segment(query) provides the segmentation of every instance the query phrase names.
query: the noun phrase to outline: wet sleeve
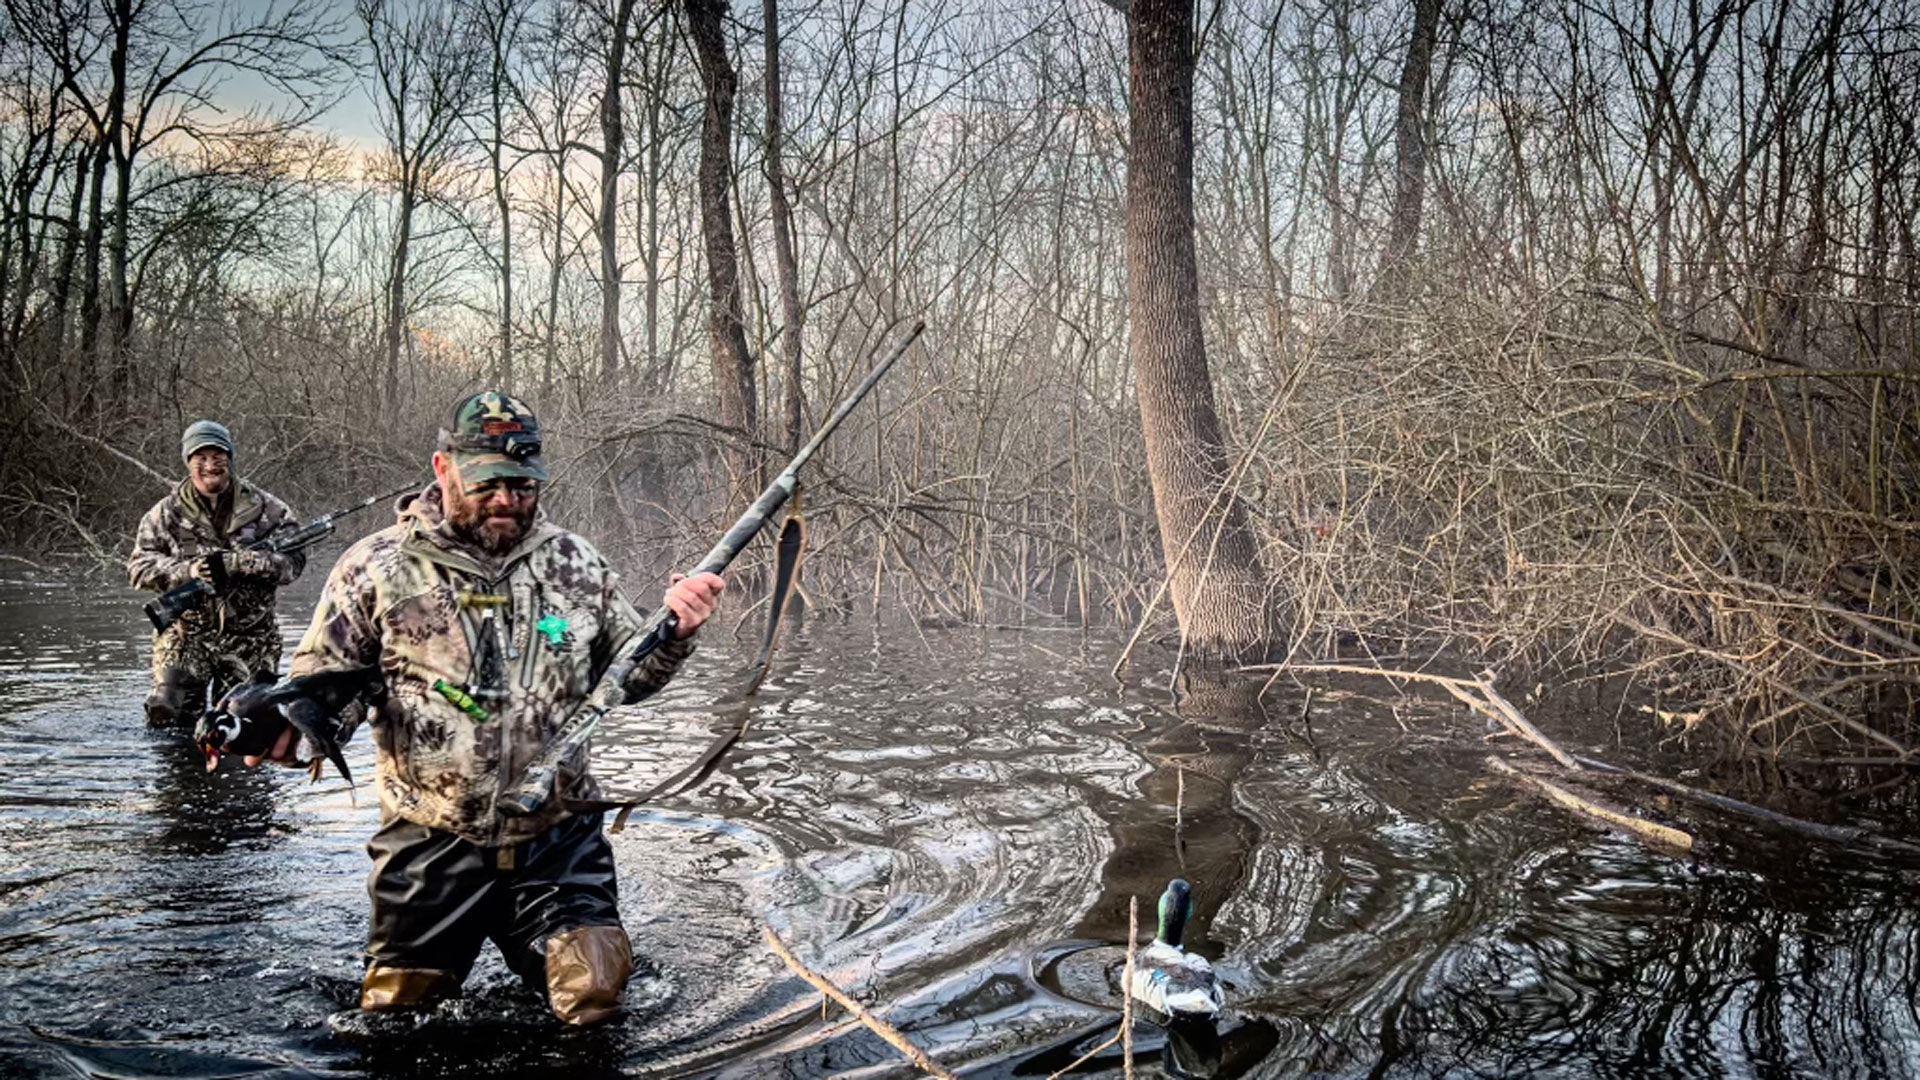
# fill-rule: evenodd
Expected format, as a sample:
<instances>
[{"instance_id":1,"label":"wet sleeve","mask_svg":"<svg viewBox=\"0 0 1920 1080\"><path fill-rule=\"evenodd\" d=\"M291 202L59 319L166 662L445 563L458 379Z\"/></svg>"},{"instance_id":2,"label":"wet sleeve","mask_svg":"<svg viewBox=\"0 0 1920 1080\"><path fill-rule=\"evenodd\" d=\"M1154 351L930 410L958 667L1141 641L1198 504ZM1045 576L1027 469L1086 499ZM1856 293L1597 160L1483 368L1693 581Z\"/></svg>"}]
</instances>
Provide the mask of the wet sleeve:
<instances>
[{"instance_id":1,"label":"wet sleeve","mask_svg":"<svg viewBox=\"0 0 1920 1080\"><path fill-rule=\"evenodd\" d=\"M177 543L164 527L162 515L163 502L150 509L139 524L127 567L131 587L163 593L191 579L194 559L179 556Z\"/></svg>"},{"instance_id":2,"label":"wet sleeve","mask_svg":"<svg viewBox=\"0 0 1920 1080\"><path fill-rule=\"evenodd\" d=\"M306 551L275 553L272 558L278 570L276 585L283 587L291 584L303 573L307 560ZM274 514L276 519L268 538L299 529L299 523L290 506L276 497L270 497L269 513Z\"/></svg>"},{"instance_id":3,"label":"wet sleeve","mask_svg":"<svg viewBox=\"0 0 1920 1080\"><path fill-rule=\"evenodd\" d=\"M618 590L618 574L609 570L605 576L600 638L594 644L594 674L596 679L610 666L619 648L634 644L645 618ZM675 675L686 658L695 651L693 640L670 639L639 663L623 682L626 702L630 704L648 698L665 686Z\"/></svg>"},{"instance_id":4,"label":"wet sleeve","mask_svg":"<svg viewBox=\"0 0 1920 1080\"><path fill-rule=\"evenodd\" d=\"M293 657L288 675L296 677L378 663L382 645L379 628L374 617L376 598L373 581L362 553L357 548L348 550L334 566L323 589L312 620ZM336 719L339 741L344 743L364 718L365 710L354 701Z\"/></svg>"}]
</instances>

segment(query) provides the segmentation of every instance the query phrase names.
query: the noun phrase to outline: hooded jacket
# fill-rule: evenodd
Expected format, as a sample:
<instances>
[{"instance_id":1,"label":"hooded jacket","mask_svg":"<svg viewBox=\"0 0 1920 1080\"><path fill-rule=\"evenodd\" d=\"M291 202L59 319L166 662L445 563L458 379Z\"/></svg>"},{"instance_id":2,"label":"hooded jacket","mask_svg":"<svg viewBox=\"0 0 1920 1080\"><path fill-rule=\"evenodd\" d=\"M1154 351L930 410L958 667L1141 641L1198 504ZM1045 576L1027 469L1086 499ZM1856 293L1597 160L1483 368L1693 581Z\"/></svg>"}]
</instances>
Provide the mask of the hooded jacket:
<instances>
[{"instance_id":1,"label":"hooded jacket","mask_svg":"<svg viewBox=\"0 0 1920 1080\"><path fill-rule=\"evenodd\" d=\"M377 709L348 708L341 741L370 714L383 822L401 818L490 847L524 841L573 813L568 804L600 797L583 753L561 767L557 797L539 815L519 819L498 814L494 800L510 786L642 625L642 617L617 589L618 576L589 542L538 517L516 548L495 557L461 541L446 525L437 484L398 501L399 522L352 545L335 564L291 667L293 677L378 662L387 694ZM638 666L624 686L629 703L646 697L663 687L694 648L690 641L669 641ZM482 715L449 699L436 683L466 694Z\"/></svg>"},{"instance_id":2,"label":"hooded jacket","mask_svg":"<svg viewBox=\"0 0 1920 1080\"><path fill-rule=\"evenodd\" d=\"M208 553L242 549L299 524L287 504L271 494L236 478L231 486L232 500L223 522L216 521L216 514L186 480L149 510L139 524L128 564L129 583L132 587L161 593L191 580L195 563ZM279 574L272 580L250 577L235 578L230 588L216 600L186 613L180 622L194 634L218 631L235 634L276 632L274 618L276 588L293 583L305 567L305 553L293 552L273 556Z\"/></svg>"}]
</instances>

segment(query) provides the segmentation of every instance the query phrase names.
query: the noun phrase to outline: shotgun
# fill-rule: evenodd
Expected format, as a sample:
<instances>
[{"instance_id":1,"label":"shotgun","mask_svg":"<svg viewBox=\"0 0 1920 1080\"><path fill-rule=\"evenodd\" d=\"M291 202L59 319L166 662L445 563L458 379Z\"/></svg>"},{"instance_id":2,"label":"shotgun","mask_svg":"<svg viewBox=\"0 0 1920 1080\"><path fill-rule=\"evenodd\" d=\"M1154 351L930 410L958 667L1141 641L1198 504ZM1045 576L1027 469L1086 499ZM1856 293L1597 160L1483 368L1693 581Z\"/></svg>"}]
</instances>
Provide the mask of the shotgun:
<instances>
[{"instance_id":1,"label":"shotgun","mask_svg":"<svg viewBox=\"0 0 1920 1080\"><path fill-rule=\"evenodd\" d=\"M558 727L526 769L517 784L497 799L498 810L510 816L522 817L537 814L552 796L560 764L582 750L607 712L626 701L623 683L637 665L676 633L677 620L664 604L644 625L587 694L581 705ZM924 330L924 320L918 320L907 334L833 411L794 458L687 576L722 572L793 495L801 469Z\"/></svg>"},{"instance_id":2,"label":"shotgun","mask_svg":"<svg viewBox=\"0 0 1920 1080\"><path fill-rule=\"evenodd\" d=\"M157 631L163 632L189 612L197 609L209 599L226 591L228 582L223 553L215 551L207 556L212 582L196 578L168 590L145 605L143 609ZM420 486L417 481L392 491L372 496L343 508L329 512L291 531L283 530L247 546L245 550L281 554L297 551L313 546L333 533L339 519L397 497Z\"/></svg>"}]
</instances>

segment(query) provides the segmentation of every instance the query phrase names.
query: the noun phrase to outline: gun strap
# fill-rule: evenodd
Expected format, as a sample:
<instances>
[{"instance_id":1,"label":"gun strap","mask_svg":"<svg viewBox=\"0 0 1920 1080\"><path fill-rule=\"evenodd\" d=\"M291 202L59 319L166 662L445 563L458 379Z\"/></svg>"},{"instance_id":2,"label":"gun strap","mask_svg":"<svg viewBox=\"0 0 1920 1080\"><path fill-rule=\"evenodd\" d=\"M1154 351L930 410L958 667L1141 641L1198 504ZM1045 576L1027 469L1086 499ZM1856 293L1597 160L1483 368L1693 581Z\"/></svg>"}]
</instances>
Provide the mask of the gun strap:
<instances>
[{"instance_id":1,"label":"gun strap","mask_svg":"<svg viewBox=\"0 0 1920 1080\"><path fill-rule=\"evenodd\" d=\"M763 647L753 666L739 706L741 713L739 725L716 736L693 762L633 799L568 801L566 805L576 812L619 810L609 832L622 833L632 811L639 806L673 793L704 778L728 749L747 731L751 716L748 706L764 680L804 550L804 525L796 500L795 507L783 526L776 548L776 571Z\"/></svg>"}]
</instances>

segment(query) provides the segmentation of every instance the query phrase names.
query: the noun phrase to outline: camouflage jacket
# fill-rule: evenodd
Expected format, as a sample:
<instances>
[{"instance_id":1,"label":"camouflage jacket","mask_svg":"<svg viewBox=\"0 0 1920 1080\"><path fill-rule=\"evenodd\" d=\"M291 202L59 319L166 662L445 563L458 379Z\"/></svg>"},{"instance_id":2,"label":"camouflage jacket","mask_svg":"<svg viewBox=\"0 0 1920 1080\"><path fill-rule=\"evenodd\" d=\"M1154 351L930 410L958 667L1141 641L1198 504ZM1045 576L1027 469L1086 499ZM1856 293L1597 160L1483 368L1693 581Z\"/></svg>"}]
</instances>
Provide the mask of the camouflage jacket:
<instances>
[{"instance_id":1,"label":"camouflage jacket","mask_svg":"<svg viewBox=\"0 0 1920 1080\"><path fill-rule=\"evenodd\" d=\"M286 503L268 492L235 479L232 506L223 530L190 482L183 480L175 491L154 505L140 522L128 564L129 583L136 588L163 593L192 579L194 564L207 553L240 549L300 525ZM181 621L191 635L219 632L242 634L273 629L276 589L294 582L305 567L305 553L295 552L272 556L279 570L277 578L236 577L224 595L187 613Z\"/></svg>"},{"instance_id":2,"label":"camouflage jacket","mask_svg":"<svg viewBox=\"0 0 1920 1080\"><path fill-rule=\"evenodd\" d=\"M496 812L495 800L519 775L643 622L617 589L617 575L589 542L538 517L523 542L502 557L489 556L457 540L443 524L440 489L431 485L399 501L400 522L353 545L336 562L290 669L295 676L378 662L388 691L384 703L370 710L349 706L342 740L370 713L383 821L398 817L488 846L518 843L572 814L568 803L600 797L583 752L561 768L557 798L538 816L511 819ZM625 683L628 702L647 697L665 685L694 647L690 641L674 641L654 652ZM469 695L484 719L448 699L437 683Z\"/></svg>"}]
</instances>

